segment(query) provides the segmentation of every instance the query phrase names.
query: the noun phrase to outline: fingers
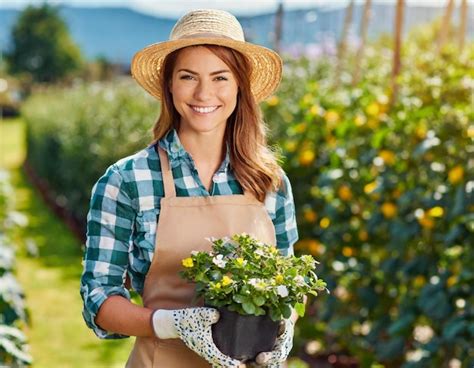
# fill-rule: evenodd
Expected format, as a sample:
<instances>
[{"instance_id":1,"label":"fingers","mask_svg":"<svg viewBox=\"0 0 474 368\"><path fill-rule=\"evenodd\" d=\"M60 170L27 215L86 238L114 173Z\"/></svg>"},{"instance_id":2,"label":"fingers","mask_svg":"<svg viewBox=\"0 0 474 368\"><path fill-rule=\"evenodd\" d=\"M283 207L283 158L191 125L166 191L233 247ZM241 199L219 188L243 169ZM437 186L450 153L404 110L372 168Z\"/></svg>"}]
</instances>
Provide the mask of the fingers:
<instances>
[{"instance_id":1,"label":"fingers","mask_svg":"<svg viewBox=\"0 0 474 368\"><path fill-rule=\"evenodd\" d=\"M201 313L201 316L204 316L203 321L208 322L210 323L208 324L213 324L217 322L219 320L220 316L219 312L217 309L206 307L201 307L203 308L199 308Z\"/></svg>"},{"instance_id":2,"label":"fingers","mask_svg":"<svg viewBox=\"0 0 474 368\"><path fill-rule=\"evenodd\" d=\"M260 365L266 365L269 361L271 357L271 352L262 352L258 354L255 359L256 363Z\"/></svg>"}]
</instances>

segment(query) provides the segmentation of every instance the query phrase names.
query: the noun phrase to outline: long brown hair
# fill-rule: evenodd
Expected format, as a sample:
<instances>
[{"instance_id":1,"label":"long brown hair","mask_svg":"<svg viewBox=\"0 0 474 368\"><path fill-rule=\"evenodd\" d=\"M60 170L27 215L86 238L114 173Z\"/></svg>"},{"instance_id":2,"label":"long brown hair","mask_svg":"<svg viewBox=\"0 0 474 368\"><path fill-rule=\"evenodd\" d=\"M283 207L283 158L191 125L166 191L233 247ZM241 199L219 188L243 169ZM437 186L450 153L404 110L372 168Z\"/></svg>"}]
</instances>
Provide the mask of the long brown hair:
<instances>
[{"instance_id":1,"label":"long brown hair","mask_svg":"<svg viewBox=\"0 0 474 368\"><path fill-rule=\"evenodd\" d=\"M281 176L282 172L276 158L275 153L271 151L267 144L266 134L268 129L262 118L262 113L251 92L250 83L250 77L252 72L250 64L242 54L230 48L214 45L202 45L219 57L231 70L236 79L239 88L236 108L227 121L225 139L229 146L230 162L235 176L245 191L253 194L259 201L263 202L267 192L271 190L276 191L282 183ZM169 84L180 50L176 50L168 55L164 63L161 81L162 96L161 113L153 128L153 134L155 141L164 137L171 128L179 128L180 116L174 106L172 96L169 90Z\"/></svg>"}]
</instances>

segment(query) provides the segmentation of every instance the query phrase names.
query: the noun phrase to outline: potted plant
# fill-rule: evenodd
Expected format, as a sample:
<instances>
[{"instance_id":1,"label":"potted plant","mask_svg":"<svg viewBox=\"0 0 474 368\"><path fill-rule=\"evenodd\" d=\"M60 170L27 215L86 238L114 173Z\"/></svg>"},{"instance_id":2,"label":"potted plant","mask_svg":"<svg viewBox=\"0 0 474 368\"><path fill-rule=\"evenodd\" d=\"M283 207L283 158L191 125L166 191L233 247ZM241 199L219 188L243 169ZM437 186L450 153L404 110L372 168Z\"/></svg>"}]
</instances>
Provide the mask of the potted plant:
<instances>
[{"instance_id":1,"label":"potted plant","mask_svg":"<svg viewBox=\"0 0 474 368\"><path fill-rule=\"evenodd\" d=\"M326 290L326 283L315 274L316 262L311 255L295 256L282 256L275 246L266 244L245 233L218 239L208 239L212 244L212 250L208 252L192 252L190 256L182 261L184 270L180 272L181 277L196 284L196 298L204 298L204 305L219 309L220 319L213 327L213 338L218 348L225 354L244 362L253 360L259 352L272 350L281 320L290 317L293 309L302 317L305 312L304 296L309 294L317 296L319 291Z\"/></svg>"}]
</instances>

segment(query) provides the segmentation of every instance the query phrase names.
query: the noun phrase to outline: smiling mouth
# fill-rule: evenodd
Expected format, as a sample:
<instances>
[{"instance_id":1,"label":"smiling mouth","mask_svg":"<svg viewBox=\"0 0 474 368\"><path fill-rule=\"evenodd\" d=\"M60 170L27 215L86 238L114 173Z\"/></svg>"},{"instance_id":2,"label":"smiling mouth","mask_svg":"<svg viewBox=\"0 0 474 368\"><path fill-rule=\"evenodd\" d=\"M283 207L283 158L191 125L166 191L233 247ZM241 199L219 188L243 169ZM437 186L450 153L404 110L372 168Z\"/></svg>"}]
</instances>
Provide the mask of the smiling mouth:
<instances>
[{"instance_id":1,"label":"smiling mouth","mask_svg":"<svg viewBox=\"0 0 474 368\"><path fill-rule=\"evenodd\" d=\"M197 106L189 105L193 111L198 112L196 113L206 114L211 113L217 110L220 106L208 106L202 107L204 106Z\"/></svg>"}]
</instances>

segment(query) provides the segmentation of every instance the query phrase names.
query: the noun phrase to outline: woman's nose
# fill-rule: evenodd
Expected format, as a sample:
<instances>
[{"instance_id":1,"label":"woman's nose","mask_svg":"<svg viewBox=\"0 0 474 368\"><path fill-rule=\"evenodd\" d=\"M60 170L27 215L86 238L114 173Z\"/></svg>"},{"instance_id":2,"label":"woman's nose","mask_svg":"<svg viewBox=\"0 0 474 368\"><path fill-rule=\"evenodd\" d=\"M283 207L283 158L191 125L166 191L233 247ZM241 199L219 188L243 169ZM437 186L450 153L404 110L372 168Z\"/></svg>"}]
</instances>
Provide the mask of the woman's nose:
<instances>
[{"instance_id":1,"label":"woman's nose","mask_svg":"<svg viewBox=\"0 0 474 368\"><path fill-rule=\"evenodd\" d=\"M204 101L207 100L212 97L212 86L210 82L200 80L194 92L194 97L195 99Z\"/></svg>"}]
</instances>

